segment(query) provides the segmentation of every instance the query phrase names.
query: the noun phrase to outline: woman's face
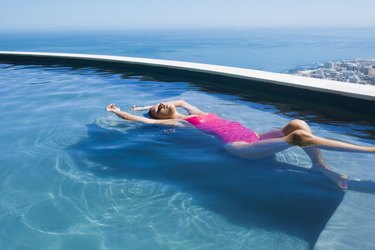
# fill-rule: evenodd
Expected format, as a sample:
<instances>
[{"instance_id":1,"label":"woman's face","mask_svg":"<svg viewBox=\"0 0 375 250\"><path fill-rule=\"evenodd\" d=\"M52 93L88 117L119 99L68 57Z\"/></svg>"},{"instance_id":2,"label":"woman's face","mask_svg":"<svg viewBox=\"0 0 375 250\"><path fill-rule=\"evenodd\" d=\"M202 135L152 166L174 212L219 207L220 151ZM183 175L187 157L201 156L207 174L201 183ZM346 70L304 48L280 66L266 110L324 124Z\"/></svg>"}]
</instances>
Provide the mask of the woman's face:
<instances>
[{"instance_id":1,"label":"woman's face","mask_svg":"<svg viewBox=\"0 0 375 250\"><path fill-rule=\"evenodd\" d=\"M158 104L154 106L150 109L150 112L152 116L158 119L172 119L176 118L177 111L175 105L161 102L161 103Z\"/></svg>"}]
</instances>

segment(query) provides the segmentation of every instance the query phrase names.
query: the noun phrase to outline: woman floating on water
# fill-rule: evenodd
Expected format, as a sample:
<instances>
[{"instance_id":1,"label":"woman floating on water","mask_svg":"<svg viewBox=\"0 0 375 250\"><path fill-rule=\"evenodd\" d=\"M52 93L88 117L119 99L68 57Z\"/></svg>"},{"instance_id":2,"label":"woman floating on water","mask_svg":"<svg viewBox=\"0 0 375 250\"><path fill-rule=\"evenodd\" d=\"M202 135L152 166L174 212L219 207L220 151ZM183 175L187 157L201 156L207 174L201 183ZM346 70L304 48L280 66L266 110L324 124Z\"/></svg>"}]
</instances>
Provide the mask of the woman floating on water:
<instances>
[{"instance_id":1,"label":"woman floating on water","mask_svg":"<svg viewBox=\"0 0 375 250\"><path fill-rule=\"evenodd\" d=\"M107 111L111 112L123 119L151 124L176 125L182 125L186 122L203 131L217 137L225 143L225 149L229 152L237 156L245 158L254 159L266 157L286 149L292 146L298 146L302 148L311 159L313 165L311 169L325 175L341 189L347 189L347 177L331 170L323 160L320 149L352 152L375 153L375 147L371 147L359 146L343 142L321 138L313 135L309 126L303 120L292 120L282 129L259 135L246 127L239 123L221 118L214 114L204 112L197 108L182 100L176 101L164 102L151 106L139 107L133 106L132 111L149 110L150 119L145 117L130 114L121 110L113 104L107 105ZM181 107L187 111L188 115L180 114L175 107Z\"/></svg>"}]
</instances>

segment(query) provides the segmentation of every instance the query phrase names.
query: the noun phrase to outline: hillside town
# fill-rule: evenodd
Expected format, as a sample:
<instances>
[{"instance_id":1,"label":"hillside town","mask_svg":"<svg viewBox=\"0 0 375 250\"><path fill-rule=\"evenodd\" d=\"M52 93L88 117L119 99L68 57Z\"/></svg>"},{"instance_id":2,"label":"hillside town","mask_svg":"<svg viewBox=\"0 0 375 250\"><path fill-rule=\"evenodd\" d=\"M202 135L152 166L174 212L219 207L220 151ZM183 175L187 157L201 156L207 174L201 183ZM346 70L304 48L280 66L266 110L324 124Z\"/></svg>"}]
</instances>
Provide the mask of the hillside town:
<instances>
[{"instance_id":1,"label":"hillside town","mask_svg":"<svg viewBox=\"0 0 375 250\"><path fill-rule=\"evenodd\" d=\"M291 71L291 73L296 75L316 78L332 80L361 84L375 85L375 59L356 59L352 60L347 60L331 62L326 62L316 67L302 70Z\"/></svg>"}]
</instances>

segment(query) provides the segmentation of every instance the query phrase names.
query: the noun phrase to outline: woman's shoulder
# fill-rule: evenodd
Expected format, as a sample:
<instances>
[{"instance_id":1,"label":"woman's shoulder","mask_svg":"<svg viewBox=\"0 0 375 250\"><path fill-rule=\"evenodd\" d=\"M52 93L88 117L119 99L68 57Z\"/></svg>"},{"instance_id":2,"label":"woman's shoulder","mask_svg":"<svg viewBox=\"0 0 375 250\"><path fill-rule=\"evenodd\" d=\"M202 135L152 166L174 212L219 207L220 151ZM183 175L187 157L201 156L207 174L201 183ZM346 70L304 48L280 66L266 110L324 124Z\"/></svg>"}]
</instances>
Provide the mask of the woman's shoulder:
<instances>
[{"instance_id":1,"label":"woman's shoulder","mask_svg":"<svg viewBox=\"0 0 375 250\"><path fill-rule=\"evenodd\" d=\"M189 115L184 118L185 120L191 118L198 117L202 117L210 115L212 115L212 113L200 112L201 113L197 113L191 114Z\"/></svg>"},{"instance_id":2,"label":"woman's shoulder","mask_svg":"<svg viewBox=\"0 0 375 250\"><path fill-rule=\"evenodd\" d=\"M191 124L195 125L205 123L209 121L218 119L218 118L215 114L211 113L206 113L203 115L191 115L185 118L185 121Z\"/></svg>"}]
</instances>

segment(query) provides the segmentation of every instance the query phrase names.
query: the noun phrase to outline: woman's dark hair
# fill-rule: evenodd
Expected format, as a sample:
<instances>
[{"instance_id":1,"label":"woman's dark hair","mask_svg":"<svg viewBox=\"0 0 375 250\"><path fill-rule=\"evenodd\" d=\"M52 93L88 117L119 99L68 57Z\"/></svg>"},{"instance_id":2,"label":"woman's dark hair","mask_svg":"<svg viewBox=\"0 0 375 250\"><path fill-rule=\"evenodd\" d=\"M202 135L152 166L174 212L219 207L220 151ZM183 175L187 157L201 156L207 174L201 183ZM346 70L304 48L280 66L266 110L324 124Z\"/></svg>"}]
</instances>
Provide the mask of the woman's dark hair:
<instances>
[{"instance_id":1,"label":"woman's dark hair","mask_svg":"<svg viewBox=\"0 0 375 250\"><path fill-rule=\"evenodd\" d=\"M151 110L151 107L148 112L149 117L155 119L161 119L159 118L154 116Z\"/></svg>"}]
</instances>

